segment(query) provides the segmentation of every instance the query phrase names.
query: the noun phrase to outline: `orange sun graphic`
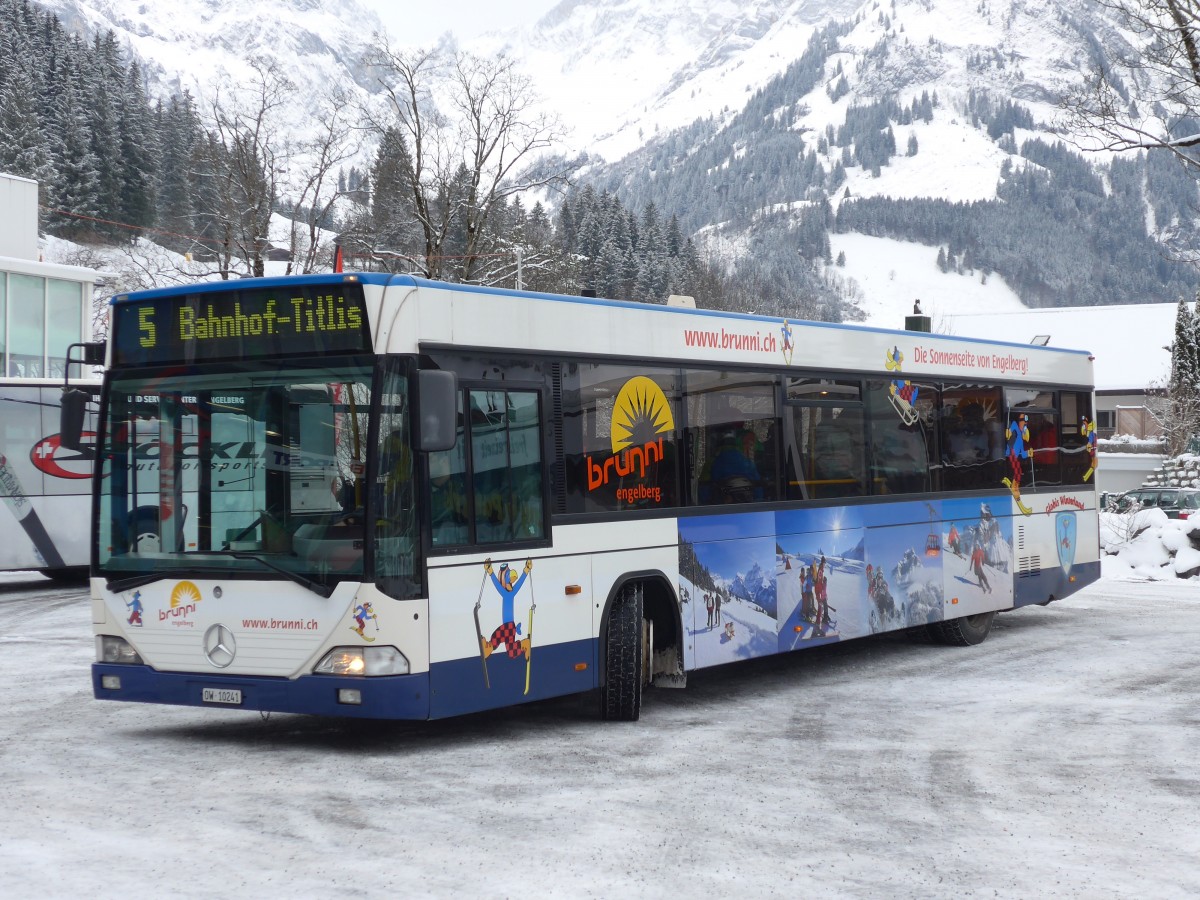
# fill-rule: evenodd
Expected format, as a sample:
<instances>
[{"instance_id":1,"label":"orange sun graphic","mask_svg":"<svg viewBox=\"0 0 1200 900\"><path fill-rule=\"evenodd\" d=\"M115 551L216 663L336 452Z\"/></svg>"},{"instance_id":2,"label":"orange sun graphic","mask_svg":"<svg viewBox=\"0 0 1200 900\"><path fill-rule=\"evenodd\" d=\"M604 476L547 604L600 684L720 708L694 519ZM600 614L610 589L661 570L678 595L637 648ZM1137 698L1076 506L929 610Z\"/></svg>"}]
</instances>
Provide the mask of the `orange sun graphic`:
<instances>
[{"instance_id":1,"label":"orange sun graphic","mask_svg":"<svg viewBox=\"0 0 1200 900\"><path fill-rule=\"evenodd\" d=\"M674 429L674 421L669 402L662 390L653 380L645 376L635 376L624 384L616 398L612 419L611 440L612 452L617 453L628 447L650 443L659 435Z\"/></svg>"}]
</instances>

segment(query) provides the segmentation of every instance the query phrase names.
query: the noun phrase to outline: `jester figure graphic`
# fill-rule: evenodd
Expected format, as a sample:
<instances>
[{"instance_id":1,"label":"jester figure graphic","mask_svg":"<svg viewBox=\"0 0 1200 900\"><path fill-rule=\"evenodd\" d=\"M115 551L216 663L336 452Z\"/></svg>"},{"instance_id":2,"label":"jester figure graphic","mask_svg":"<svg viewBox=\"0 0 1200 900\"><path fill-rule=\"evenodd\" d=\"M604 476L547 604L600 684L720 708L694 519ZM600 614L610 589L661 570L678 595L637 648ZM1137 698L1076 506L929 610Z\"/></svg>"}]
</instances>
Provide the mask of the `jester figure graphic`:
<instances>
[{"instance_id":1,"label":"jester figure graphic","mask_svg":"<svg viewBox=\"0 0 1200 900\"><path fill-rule=\"evenodd\" d=\"M895 379L889 385L889 399L905 425L912 425L916 423L920 415L915 405L919 392L919 387L908 380Z\"/></svg>"},{"instance_id":2,"label":"jester figure graphic","mask_svg":"<svg viewBox=\"0 0 1200 900\"><path fill-rule=\"evenodd\" d=\"M507 563L501 564L498 571L494 570L490 560L485 562L485 574L489 576L501 599L502 605L502 624L495 629L490 638L480 637L483 658L486 660L497 647L504 643L508 657L515 659L523 655L528 661L531 656L531 642L529 636L521 637L521 623L515 620L514 601L533 568L532 559L526 559L523 573L519 576Z\"/></svg>"},{"instance_id":3,"label":"jester figure graphic","mask_svg":"<svg viewBox=\"0 0 1200 900\"><path fill-rule=\"evenodd\" d=\"M130 601L125 604L131 611L128 621L131 626L141 627L143 623L142 617L143 607L140 591L135 591Z\"/></svg>"},{"instance_id":4,"label":"jester figure graphic","mask_svg":"<svg viewBox=\"0 0 1200 900\"><path fill-rule=\"evenodd\" d=\"M1027 415L1021 412L1005 431L1008 448L1007 456L1012 472L1012 477L1002 479L1002 483L1009 488L1015 501L1024 515L1030 515L1032 510L1023 504L1020 493L1020 488L1023 471L1023 461L1028 459L1028 444L1030 437Z\"/></svg>"},{"instance_id":5,"label":"jester figure graphic","mask_svg":"<svg viewBox=\"0 0 1200 900\"><path fill-rule=\"evenodd\" d=\"M373 642L375 638L364 633L365 626L368 620L374 621L376 626L376 631L378 631L378 618L370 602L365 602L355 608L354 615L357 625L356 627L352 626L351 630L356 632L360 637L369 642Z\"/></svg>"},{"instance_id":6,"label":"jester figure graphic","mask_svg":"<svg viewBox=\"0 0 1200 900\"><path fill-rule=\"evenodd\" d=\"M1085 439L1089 460L1089 467L1083 475L1083 481L1088 481L1095 471L1097 463L1097 442L1096 427L1086 414L1081 419L1081 432Z\"/></svg>"}]
</instances>

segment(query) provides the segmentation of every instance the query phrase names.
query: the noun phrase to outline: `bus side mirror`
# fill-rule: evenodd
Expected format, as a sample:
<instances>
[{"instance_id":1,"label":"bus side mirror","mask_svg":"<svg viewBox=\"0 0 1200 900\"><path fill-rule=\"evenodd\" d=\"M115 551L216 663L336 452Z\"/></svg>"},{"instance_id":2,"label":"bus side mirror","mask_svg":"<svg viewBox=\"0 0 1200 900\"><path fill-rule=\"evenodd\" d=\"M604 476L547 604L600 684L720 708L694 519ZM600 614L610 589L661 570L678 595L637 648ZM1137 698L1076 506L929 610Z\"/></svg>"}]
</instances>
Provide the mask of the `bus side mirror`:
<instances>
[{"instance_id":1,"label":"bus side mirror","mask_svg":"<svg viewBox=\"0 0 1200 900\"><path fill-rule=\"evenodd\" d=\"M421 370L418 375L420 422L419 449L424 452L452 450L457 440L457 378L453 372L441 370Z\"/></svg>"},{"instance_id":2,"label":"bus side mirror","mask_svg":"<svg viewBox=\"0 0 1200 900\"><path fill-rule=\"evenodd\" d=\"M59 440L62 447L77 451L81 449L83 429L87 405L92 396L88 391L71 388L63 388L60 412Z\"/></svg>"}]
</instances>

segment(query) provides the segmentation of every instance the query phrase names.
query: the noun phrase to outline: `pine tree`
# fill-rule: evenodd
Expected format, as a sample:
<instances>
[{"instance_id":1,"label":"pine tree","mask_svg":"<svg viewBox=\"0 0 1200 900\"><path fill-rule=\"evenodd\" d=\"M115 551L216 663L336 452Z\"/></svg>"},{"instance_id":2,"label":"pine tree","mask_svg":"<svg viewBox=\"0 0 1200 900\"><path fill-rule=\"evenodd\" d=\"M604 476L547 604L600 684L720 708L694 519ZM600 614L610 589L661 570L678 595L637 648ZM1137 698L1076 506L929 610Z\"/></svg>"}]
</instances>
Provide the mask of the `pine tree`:
<instances>
[{"instance_id":1,"label":"pine tree","mask_svg":"<svg viewBox=\"0 0 1200 900\"><path fill-rule=\"evenodd\" d=\"M144 227L153 225L155 216L155 200L156 166L149 139L149 110L141 80L141 68L134 62L128 69L120 101L119 122L120 144L119 176L121 187L117 219L128 225ZM131 240L136 238L138 231L130 231L127 236Z\"/></svg>"},{"instance_id":2,"label":"pine tree","mask_svg":"<svg viewBox=\"0 0 1200 900\"><path fill-rule=\"evenodd\" d=\"M15 43L12 34L0 31L0 132L4 137L0 142L0 170L46 183L52 175L49 165L49 150L36 105L35 81L29 67L21 58L12 56Z\"/></svg>"},{"instance_id":3,"label":"pine tree","mask_svg":"<svg viewBox=\"0 0 1200 900\"><path fill-rule=\"evenodd\" d=\"M156 158L154 196L156 204L155 220L163 230L156 239L179 252L204 252L187 237L197 232L196 214L197 170L194 155L201 131L191 95L185 91L181 96L172 97L165 106L159 105L153 117Z\"/></svg>"},{"instance_id":4,"label":"pine tree","mask_svg":"<svg viewBox=\"0 0 1200 900\"><path fill-rule=\"evenodd\" d=\"M94 231L94 219L98 217L99 177L96 158L90 148L89 118L80 98L75 78L65 71L52 112L53 129L58 141L53 149L57 151L51 162L56 174L47 194L51 208L46 225L65 237L79 237Z\"/></svg>"},{"instance_id":5,"label":"pine tree","mask_svg":"<svg viewBox=\"0 0 1200 900\"><path fill-rule=\"evenodd\" d=\"M124 74L114 33L110 31L104 36L94 38L92 49L81 68L82 100L88 112L88 126L87 133L91 154L95 158L96 180L96 204L99 216L109 220L120 220L122 203L122 181L120 98L124 88ZM111 226L101 225L96 229L113 238L118 234Z\"/></svg>"},{"instance_id":6,"label":"pine tree","mask_svg":"<svg viewBox=\"0 0 1200 900\"><path fill-rule=\"evenodd\" d=\"M1177 310L1174 338L1171 348L1172 356L1171 373L1168 388L1170 408L1170 420L1164 423L1168 454L1175 455L1184 452L1200 432L1200 327L1195 310L1181 297Z\"/></svg>"}]
</instances>

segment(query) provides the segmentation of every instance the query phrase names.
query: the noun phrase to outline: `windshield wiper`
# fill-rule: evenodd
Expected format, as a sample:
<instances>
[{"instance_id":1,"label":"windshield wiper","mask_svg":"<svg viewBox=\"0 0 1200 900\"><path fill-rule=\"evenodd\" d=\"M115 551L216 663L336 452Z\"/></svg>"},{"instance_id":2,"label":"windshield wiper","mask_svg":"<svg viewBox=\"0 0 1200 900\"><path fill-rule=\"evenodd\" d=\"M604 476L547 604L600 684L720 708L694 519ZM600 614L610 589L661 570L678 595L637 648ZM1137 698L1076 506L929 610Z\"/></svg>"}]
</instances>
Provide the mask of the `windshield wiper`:
<instances>
[{"instance_id":1,"label":"windshield wiper","mask_svg":"<svg viewBox=\"0 0 1200 900\"><path fill-rule=\"evenodd\" d=\"M227 553L232 558L253 560L301 585L327 599L333 592L333 588L286 568L278 565L263 557L249 552L236 551Z\"/></svg>"},{"instance_id":2,"label":"windshield wiper","mask_svg":"<svg viewBox=\"0 0 1200 900\"><path fill-rule=\"evenodd\" d=\"M170 577L174 577L174 573L153 572L124 578L108 580L105 585L111 593L119 593L123 591L142 586Z\"/></svg>"},{"instance_id":3,"label":"windshield wiper","mask_svg":"<svg viewBox=\"0 0 1200 900\"><path fill-rule=\"evenodd\" d=\"M255 561L301 585L325 598L332 596L333 588L278 565L263 557L252 553L240 551L223 551L221 555ZM105 583L108 590L115 593L146 585L164 579L181 577L181 572L163 572L159 571L110 580ZM209 566L188 567L188 573L199 572L226 575L230 574L228 569Z\"/></svg>"},{"instance_id":4,"label":"windshield wiper","mask_svg":"<svg viewBox=\"0 0 1200 900\"><path fill-rule=\"evenodd\" d=\"M147 572L122 578L110 579L106 581L106 588L115 593L146 585L160 580L185 577L184 573L177 571L159 571ZM186 570L188 575L196 573L224 575L230 571L223 567L207 566L191 566Z\"/></svg>"}]
</instances>

